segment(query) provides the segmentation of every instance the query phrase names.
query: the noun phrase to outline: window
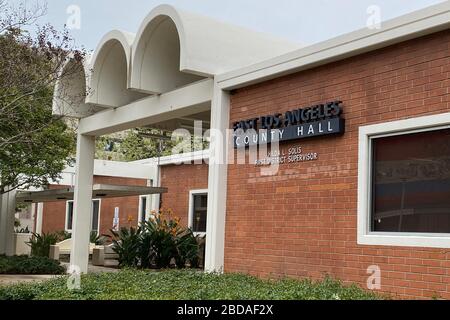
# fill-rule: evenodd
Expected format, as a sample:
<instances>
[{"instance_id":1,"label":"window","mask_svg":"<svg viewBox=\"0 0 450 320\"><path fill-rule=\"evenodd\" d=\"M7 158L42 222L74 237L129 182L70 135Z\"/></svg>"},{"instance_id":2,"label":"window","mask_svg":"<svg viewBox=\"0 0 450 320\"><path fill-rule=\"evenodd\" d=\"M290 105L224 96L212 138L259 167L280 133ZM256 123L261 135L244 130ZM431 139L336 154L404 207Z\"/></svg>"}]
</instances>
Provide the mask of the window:
<instances>
[{"instance_id":1,"label":"window","mask_svg":"<svg viewBox=\"0 0 450 320\"><path fill-rule=\"evenodd\" d=\"M93 210L92 214L91 231L96 231L97 233L99 232L100 218L100 200L92 200L92 210ZM69 201L67 202L66 211L66 231L72 232L73 223L74 203L73 201Z\"/></svg>"},{"instance_id":2,"label":"window","mask_svg":"<svg viewBox=\"0 0 450 320\"><path fill-rule=\"evenodd\" d=\"M197 190L190 192L190 199L189 222L189 227L191 227L194 233L198 234L202 234L206 233L207 219L207 207L208 199L207 190Z\"/></svg>"},{"instance_id":3,"label":"window","mask_svg":"<svg viewBox=\"0 0 450 320\"><path fill-rule=\"evenodd\" d=\"M146 222L146 218L148 202L148 196L140 196L139 211L139 220L141 223L145 223Z\"/></svg>"},{"instance_id":4,"label":"window","mask_svg":"<svg viewBox=\"0 0 450 320\"><path fill-rule=\"evenodd\" d=\"M450 233L450 129L440 130L373 139L372 144L373 159L372 172L372 221L371 231L378 232L444 233Z\"/></svg>"},{"instance_id":5,"label":"window","mask_svg":"<svg viewBox=\"0 0 450 320\"><path fill-rule=\"evenodd\" d=\"M399 121L378 125L364 127L360 129L359 153L358 210L358 243L372 245L390 245L424 247L450 248L450 114L446 114Z\"/></svg>"}]
</instances>

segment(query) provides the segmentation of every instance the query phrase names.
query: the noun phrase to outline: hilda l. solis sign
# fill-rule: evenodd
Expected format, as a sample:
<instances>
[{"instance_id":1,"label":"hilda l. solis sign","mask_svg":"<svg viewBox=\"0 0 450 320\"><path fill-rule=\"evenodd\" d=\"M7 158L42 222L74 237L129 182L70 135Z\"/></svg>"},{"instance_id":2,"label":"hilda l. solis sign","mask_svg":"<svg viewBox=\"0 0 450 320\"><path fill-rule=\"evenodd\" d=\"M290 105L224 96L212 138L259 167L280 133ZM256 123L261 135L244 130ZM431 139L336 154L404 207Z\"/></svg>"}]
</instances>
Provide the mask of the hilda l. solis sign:
<instances>
[{"instance_id":1,"label":"hilda l. solis sign","mask_svg":"<svg viewBox=\"0 0 450 320\"><path fill-rule=\"evenodd\" d=\"M341 118L342 112L342 101L335 101L327 103L286 112L285 114L274 114L237 122L233 124L234 136L234 142L235 148L243 148L255 145L269 144L275 141L281 142L308 138L320 136L343 134L345 131L345 120Z\"/></svg>"}]
</instances>

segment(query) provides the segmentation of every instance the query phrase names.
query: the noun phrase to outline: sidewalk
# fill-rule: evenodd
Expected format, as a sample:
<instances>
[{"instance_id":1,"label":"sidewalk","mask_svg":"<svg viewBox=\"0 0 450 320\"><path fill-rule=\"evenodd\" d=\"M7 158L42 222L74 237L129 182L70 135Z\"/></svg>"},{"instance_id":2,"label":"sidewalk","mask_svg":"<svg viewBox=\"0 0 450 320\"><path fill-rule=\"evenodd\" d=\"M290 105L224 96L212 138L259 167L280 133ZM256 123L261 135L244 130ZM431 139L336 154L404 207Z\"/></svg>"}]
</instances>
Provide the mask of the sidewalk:
<instances>
[{"instance_id":1,"label":"sidewalk","mask_svg":"<svg viewBox=\"0 0 450 320\"><path fill-rule=\"evenodd\" d=\"M88 274L95 273L109 272L110 273L114 272L118 272L121 270L117 268L106 267L98 266L94 266L90 263L89 262L88 269ZM62 265L66 267L66 269L68 269L70 264L66 262L61 262L61 266Z\"/></svg>"},{"instance_id":2,"label":"sidewalk","mask_svg":"<svg viewBox=\"0 0 450 320\"><path fill-rule=\"evenodd\" d=\"M56 275L0 275L0 286L15 284L20 283L24 283L35 282L44 281L57 277Z\"/></svg>"}]
</instances>

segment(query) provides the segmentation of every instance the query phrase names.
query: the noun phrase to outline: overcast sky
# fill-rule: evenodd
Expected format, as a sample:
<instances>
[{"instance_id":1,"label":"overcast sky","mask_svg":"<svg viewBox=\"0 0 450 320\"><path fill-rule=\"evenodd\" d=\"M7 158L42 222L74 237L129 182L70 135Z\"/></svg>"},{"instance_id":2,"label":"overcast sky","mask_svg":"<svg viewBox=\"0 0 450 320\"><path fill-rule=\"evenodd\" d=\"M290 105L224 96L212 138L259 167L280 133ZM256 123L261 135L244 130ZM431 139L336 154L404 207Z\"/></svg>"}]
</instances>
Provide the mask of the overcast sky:
<instances>
[{"instance_id":1,"label":"overcast sky","mask_svg":"<svg viewBox=\"0 0 450 320\"><path fill-rule=\"evenodd\" d=\"M163 1L153 0L48 0L48 14L40 21L51 23L58 28L62 28L69 20L72 15L67 13L68 9L79 8L80 12L80 29L73 29L72 34L79 45L83 45L88 49L94 49L103 35L114 28L135 33L144 17L157 5L165 3L174 5L180 8L212 17L227 22L247 27L251 29L274 34L296 42L310 44L318 42L365 27L368 19L367 9L372 5L376 5L380 8L381 20L387 20L432 5L442 2L444 0L167 0ZM9 0L15 2L19 0Z\"/></svg>"}]
</instances>

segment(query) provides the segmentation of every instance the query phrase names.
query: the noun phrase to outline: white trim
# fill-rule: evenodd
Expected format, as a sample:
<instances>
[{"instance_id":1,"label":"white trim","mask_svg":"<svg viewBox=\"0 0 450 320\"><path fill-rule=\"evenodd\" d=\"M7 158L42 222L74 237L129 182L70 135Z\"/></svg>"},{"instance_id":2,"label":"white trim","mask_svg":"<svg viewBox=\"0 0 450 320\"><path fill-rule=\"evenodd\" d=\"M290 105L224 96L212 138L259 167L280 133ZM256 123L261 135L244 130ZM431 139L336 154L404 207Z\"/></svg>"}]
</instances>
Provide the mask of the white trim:
<instances>
[{"instance_id":1,"label":"white trim","mask_svg":"<svg viewBox=\"0 0 450 320\"><path fill-rule=\"evenodd\" d=\"M208 195L208 189L202 189L198 190L190 190L189 195L189 206L188 223L188 227L192 229L193 230L194 207L194 200L193 202L194 195ZM207 232L194 232L194 235L205 236L206 236Z\"/></svg>"},{"instance_id":2,"label":"white trim","mask_svg":"<svg viewBox=\"0 0 450 320\"><path fill-rule=\"evenodd\" d=\"M235 89L289 74L297 72L371 51L397 43L447 29L450 25L450 0L445 2L410 13L382 23L382 28L378 30L362 29L316 44L249 66L229 72L218 75L216 79L220 87L227 90Z\"/></svg>"},{"instance_id":3,"label":"white trim","mask_svg":"<svg viewBox=\"0 0 450 320\"><path fill-rule=\"evenodd\" d=\"M148 218L151 205L150 203L151 201L151 196L147 195L140 195L139 197L138 220L138 224L140 224L141 223L143 219L142 210L142 199L145 198L146 200L146 206L144 214L145 214L145 220L149 219Z\"/></svg>"},{"instance_id":4,"label":"white trim","mask_svg":"<svg viewBox=\"0 0 450 320\"><path fill-rule=\"evenodd\" d=\"M208 164L210 150L206 150L198 151L188 153L178 154L167 156L161 157L159 161L160 166L174 165L187 164L191 164L196 163L202 161ZM154 166L158 165L158 158L152 158L150 159L145 159L132 162L133 164L146 165L154 165Z\"/></svg>"},{"instance_id":5,"label":"white trim","mask_svg":"<svg viewBox=\"0 0 450 320\"><path fill-rule=\"evenodd\" d=\"M149 161L148 163L132 162L123 162L100 160L94 160L94 176L102 176L126 178L156 180L156 171L155 164ZM69 185L74 187L75 173L75 166L67 166L61 174L61 178L56 181L51 181L51 184Z\"/></svg>"},{"instance_id":6,"label":"white trim","mask_svg":"<svg viewBox=\"0 0 450 320\"><path fill-rule=\"evenodd\" d=\"M66 202L66 206L65 225L65 231L69 233L73 233L74 214L74 210L72 213L72 229L69 229L68 226L69 203L74 203L74 200L69 200L67 201ZM97 232L100 233L101 219L101 210L102 200L100 199L92 199L92 202L97 201L99 202L98 221L98 223ZM91 216L90 223L92 229L93 210L93 206L91 206ZM93 230L91 229L91 231L95 231Z\"/></svg>"},{"instance_id":7,"label":"white trim","mask_svg":"<svg viewBox=\"0 0 450 320\"><path fill-rule=\"evenodd\" d=\"M358 189L358 220L357 224L358 240L358 244L363 245L373 245L392 246L415 247L446 248L450 248L450 234L430 234L408 233L379 233L371 232L369 223L370 219L371 171L371 142L373 138L429 131L450 128L450 113L415 118L360 127L359 132Z\"/></svg>"}]
</instances>

